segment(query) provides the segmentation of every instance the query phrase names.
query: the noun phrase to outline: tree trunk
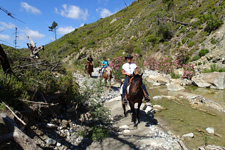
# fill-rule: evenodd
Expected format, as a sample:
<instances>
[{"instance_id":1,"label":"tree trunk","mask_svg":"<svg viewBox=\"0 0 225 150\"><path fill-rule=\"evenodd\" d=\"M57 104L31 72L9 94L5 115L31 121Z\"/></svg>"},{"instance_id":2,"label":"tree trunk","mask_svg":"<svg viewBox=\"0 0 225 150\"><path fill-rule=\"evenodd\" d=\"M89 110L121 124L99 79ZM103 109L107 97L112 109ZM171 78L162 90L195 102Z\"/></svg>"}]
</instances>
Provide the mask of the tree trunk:
<instances>
[{"instance_id":1,"label":"tree trunk","mask_svg":"<svg viewBox=\"0 0 225 150\"><path fill-rule=\"evenodd\" d=\"M17 143L25 150L41 150L41 148L37 146L33 140L28 136L21 131L16 125L16 124L12 119L5 115L6 114L1 113L0 115L3 120L8 128L9 128L10 133L0 136L0 143L3 142L10 140L12 140L12 139Z\"/></svg>"},{"instance_id":2,"label":"tree trunk","mask_svg":"<svg viewBox=\"0 0 225 150\"><path fill-rule=\"evenodd\" d=\"M6 74L10 73L8 74L12 73L12 72L8 59L6 54L0 44L0 61L2 65L3 69L3 70Z\"/></svg>"}]
</instances>

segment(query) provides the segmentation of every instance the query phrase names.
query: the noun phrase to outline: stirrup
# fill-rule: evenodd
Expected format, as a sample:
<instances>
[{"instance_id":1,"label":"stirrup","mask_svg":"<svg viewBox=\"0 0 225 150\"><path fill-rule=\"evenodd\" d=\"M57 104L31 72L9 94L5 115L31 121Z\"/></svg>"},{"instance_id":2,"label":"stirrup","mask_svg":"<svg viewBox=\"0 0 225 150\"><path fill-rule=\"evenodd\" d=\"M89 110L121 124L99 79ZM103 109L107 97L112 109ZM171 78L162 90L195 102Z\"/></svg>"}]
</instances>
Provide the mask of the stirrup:
<instances>
[{"instance_id":1,"label":"stirrup","mask_svg":"<svg viewBox=\"0 0 225 150\"><path fill-rule=\"evenodd\" d=\"M125 105L126 105L128 100L124 98L123 99L122 103Z\"/></svg>"},{"instance_id":2,"label":"stirrup","mask_svg":"<svg viewBox=\"0 0 225 150\"><path fill-rule=\"evenodd\" d=\"M149 96L145 96L145 101L147 102L151 101L150 100Z\"/></svg>"}]
</instances>

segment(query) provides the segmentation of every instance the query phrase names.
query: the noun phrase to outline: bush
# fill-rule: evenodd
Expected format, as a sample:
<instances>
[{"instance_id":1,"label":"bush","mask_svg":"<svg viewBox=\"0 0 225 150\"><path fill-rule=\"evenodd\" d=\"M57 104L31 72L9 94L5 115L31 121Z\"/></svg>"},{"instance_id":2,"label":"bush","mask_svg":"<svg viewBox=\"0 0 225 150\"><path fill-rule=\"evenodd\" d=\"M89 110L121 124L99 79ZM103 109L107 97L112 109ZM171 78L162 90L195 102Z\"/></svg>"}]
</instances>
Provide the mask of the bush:
<instances>
[{"instance_id":1,"label":"bush","mask_svg":"<svg viewBox=\"0 0 225 150\"><path fill-rule=\"evenodd\" d=\"M168 25L164 24L163 24L159 26L158 34L161 34L163 38L163 40L168 40L172 38L173 36L173 34L169 29Z\"/></svg>"},{"instance_id":2,"label":"bush","mask_svg":"<svg viewBox=\"0 0 225 150\"><path fill-rule=\"evenodd\" d=\"M225 68L220 68L215 65L217 64L212 64L210 67L210 69L205 69L201 72L205 73L216 72L225 72Z\"/></svg>"},{"instance_id":3,"label":"bush","mask_svg":"<svg viewBox=\"0 0 225 150\"><path fill-rule=\"evenodd\" d=\"M209 15L207 18L207 25L205 29L205 32L206 30L209 34L210 33L215 30L219 28L223 23L223 21L218 19L214 16L213 15Z\"/></svg>"},{"instance_id":4,"label":"bush","mask_svg":"<svg viewBox=\"0 0 225 150\"><path fill-rule=\"evenodd\" d=\"M172 71L171 74L171 78L174 79L179 79L180 77L180 75L175 73Z\"/></svg>"},{"instance_id":5,"label":"bush","mask_svg":"<svg viewBox=\"0 0 225 150\"><path fill-rule=\"evenodd\" d=\"M212 37L210 41L212 45L213 44L216 44L217 42L217 40L216 39Z\"/></svg>"},{"instance_id":6,"label":"bush","mask_svg":"<svg viewBox=\"0 0 225 150\"><path fill-rule=\"evenodd\" d=\"M156 44L158 44L159 41L158 38L153 35L150 35L148 39L148 42L151 42L153 46Z\"/></svg>"},{"instance_id":7,"label":"bush","mask_svg":"<svg viewBox=\"0 0 225 150\"><path fill-rule=\"evenodd\" d=\"M188 47L192 47L194 44L193 40L192 42L191 40L188 44Z\"/></svg>"},{"instance_id":8,"label":"bush","mask_svg":"<svg viewBox=\"0 0 225 150\"><path fill-rule=\"evenodd\" d=\"M209 54L209 50L207 49L201 49L199 53L199 54L200 57L205 56L208 52Z\"/></svg>"},{"instance_id":9,"label":"bush","mask_svg":"<svg viewBox=\"0 0 225 150\"><path fill-rule=\"evenodd\" d=\"M193 38L193 37L196 33L196 31L190 31L187 35L188 38Z\"/></svg>"},{"instance_id":10,"label":"bush","mask_svg":"<svg viewBox=\"0 0 225 150\"><path fill-rule=\"evenodd\" d=\"M185 38L182 39L182 44L184 44L187 40L186 36Z\"/></svg>"},{"instance_id":11,"label":"bush","mask_svg":"<svg viewBox=\"0 0 225 150\"><path fill-rule=\"evenodd\" d=\"M199 59L200 57L197 55L195 55L192 59L192 61L195 61Z\"/></svg>"}]
</instances>

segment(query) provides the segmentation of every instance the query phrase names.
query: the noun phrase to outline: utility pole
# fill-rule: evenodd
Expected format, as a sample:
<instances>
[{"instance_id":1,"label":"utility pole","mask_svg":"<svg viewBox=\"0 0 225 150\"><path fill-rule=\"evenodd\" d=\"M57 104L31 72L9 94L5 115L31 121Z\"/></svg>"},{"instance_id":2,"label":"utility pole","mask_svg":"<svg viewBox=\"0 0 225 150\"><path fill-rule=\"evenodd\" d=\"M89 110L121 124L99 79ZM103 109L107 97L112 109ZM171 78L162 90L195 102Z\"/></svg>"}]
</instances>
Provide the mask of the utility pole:
<instances>
[{"instance_id":1,"label":"utility pole","mask_svg":"<svg viewBox=\"0 0 225 150\"><path fill-rule=\"evenodd\" d=\"M15 27L15 50L17 47L17 36L18 38L17 33L17 27Z\"/></svg>"}]
</instances>

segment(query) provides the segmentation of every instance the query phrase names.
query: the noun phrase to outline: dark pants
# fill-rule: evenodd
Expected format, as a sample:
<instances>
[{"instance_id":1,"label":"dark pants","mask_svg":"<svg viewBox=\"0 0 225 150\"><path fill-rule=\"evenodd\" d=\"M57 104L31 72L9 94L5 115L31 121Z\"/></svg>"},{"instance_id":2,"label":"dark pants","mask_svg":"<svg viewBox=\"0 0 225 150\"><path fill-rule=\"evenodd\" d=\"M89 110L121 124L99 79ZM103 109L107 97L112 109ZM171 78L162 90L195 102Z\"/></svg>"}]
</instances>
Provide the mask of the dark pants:
<instances>
[{"instance_id":1,"label":"dark pants","mask_svg":"<svg viewBox=\"0 0 225 150\"><path fill-rule=\"evenodd\" d=\"M130 77L126 76L125 77L123 85L122 96L122 100L125 96L125 92L127 88L127 85L129 81ZM147 95L148 97L149 95L147 91L146 87L144 83L142 83L142 87L143 89Z\"/></svg>"}]
</instances>

